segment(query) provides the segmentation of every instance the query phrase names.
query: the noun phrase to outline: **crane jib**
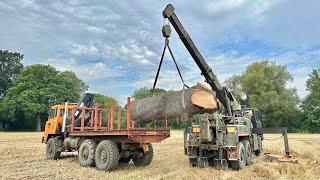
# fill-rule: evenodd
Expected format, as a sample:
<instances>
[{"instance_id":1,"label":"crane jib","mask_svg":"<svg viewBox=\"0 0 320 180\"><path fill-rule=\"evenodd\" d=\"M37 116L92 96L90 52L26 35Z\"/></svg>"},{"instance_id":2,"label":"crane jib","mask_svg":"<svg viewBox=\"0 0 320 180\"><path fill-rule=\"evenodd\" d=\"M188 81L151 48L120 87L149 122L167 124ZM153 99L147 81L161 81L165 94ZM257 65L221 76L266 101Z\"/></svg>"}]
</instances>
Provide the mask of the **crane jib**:
<instances>
[{"instance_id":1,"label":"crane jib","mask_svg":"<svg viewBox=\"0 0 320 180\"><path fill-rule=\"evenodd\" d=\"M210 85L213 90L216 91L217 97L224 107L228 110L228 114L231 115L232 113L230 105L231 102L236 102L236 101L233 97L233 95L230 96L231 92L229 92L226 88L221 85L216 77L207 63L204 59L202 55L199 51L189 35L182 25L178 18L174 12L174 7L170 4L166 6L166 7L162 14L164 18L168 18L170 22L176 31L185 46L197 65L200 69L202 73L201 73L205 78L206 82Z\"/></svg>"}]
</instances>

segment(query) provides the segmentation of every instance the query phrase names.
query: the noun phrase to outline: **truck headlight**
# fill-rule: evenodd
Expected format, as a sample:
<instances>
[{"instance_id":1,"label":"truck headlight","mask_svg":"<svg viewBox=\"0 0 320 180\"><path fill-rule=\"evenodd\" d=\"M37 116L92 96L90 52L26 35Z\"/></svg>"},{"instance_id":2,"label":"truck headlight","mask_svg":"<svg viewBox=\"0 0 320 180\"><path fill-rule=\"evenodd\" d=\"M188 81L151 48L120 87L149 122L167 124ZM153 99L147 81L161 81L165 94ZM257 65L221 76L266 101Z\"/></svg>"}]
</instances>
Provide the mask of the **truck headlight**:
<instances>
[{"instance_id":1,"label":"truck headlight","mask_svg":"<svg viewBox=\"0 0 320 180\"><path fill-rule=\"evenodd\" d=\"M230 126L232 127L227 127L227 132L230 133L235 133L237 129L235 128L237 127Z\"/></svg>"},{"instance_id":2,"label":"truck headlight","mask_svg":"<svg viewBox=\"0 0 320 180\"><path fill-rule=\"evenodd\" d=\"M200 133L200 127L193 127L192 129L192 133Z\"/></svg>"}]
</instances>

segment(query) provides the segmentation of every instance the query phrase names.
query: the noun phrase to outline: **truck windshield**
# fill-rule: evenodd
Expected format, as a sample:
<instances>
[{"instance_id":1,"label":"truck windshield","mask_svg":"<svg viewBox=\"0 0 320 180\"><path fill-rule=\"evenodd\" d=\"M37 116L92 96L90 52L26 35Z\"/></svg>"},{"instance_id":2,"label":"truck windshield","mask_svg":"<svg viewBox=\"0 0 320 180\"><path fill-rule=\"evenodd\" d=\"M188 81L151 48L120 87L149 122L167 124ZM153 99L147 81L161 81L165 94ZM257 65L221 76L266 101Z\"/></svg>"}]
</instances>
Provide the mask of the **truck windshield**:
<instances>
[{"instance_id":1,"label":"truck windshield","mask_svg":"<svg viewBox=\"0 0 320 180\"><path fill-rule=\"evenodd\" d=\"M51 119L55 117L55 115L56 109L50 109L48 113L48 118Z\"/></svg>"},{"instance_id":2,"label":"truck windshield","mask_svg":"<svg viewBox=\"0 0 320 180\"><path fill-rule=\"evenodd\" d=\"M62 116L64 116L64 112L65 110L64 109L60 109L60 116L64 117Z\"/></svg>"}]
</instances>

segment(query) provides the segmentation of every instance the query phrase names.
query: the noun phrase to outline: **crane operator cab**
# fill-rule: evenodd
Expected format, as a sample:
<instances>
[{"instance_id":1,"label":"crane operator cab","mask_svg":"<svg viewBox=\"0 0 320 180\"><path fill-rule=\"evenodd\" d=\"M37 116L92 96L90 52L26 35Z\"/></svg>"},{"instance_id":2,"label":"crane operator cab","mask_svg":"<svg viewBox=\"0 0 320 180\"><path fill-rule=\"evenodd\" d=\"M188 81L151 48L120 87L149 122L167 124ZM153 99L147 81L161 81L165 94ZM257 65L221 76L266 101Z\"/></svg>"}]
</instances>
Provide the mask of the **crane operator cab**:
<instances>
[{"instance_id":1,"label":"crane operator cab","mask_svg":"<svg viewBox=\"0 0 320 180\"><path fill-rule=\"evenodd\" d=\"M246 108L243 110L244 116L245 117L246 117L251 120L252 124L253 124L253 128L262 128L262 122L261 122L262 120L260 112L257 109L253 108Z\"/></svg>"}]
</instances>

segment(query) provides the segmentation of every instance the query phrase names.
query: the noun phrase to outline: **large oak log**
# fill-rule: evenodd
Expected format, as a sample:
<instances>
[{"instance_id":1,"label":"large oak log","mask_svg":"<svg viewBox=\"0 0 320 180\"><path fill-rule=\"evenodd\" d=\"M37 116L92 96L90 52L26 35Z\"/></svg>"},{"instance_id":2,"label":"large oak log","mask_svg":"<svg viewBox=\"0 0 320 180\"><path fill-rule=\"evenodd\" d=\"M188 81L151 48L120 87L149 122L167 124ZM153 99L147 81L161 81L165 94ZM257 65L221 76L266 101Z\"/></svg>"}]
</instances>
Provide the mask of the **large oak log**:
<instances>
[{"instance_id":1,"label":"large oak log","mask_svg":"<svg viewBox=\"0 0 320 180\"><path fill-rule=\"evenodd\" d=\"M180 91L170 91L142 99L138 99L131 102L131 117L134 122L138 124L145 123L155 120L162 120L171 118L184 116L185 117L190 117L195 114L207 112L213 112L218 109L218 103L214 92L208 89L200 84L194 86Z\"/></svg>"}]
</instances>

